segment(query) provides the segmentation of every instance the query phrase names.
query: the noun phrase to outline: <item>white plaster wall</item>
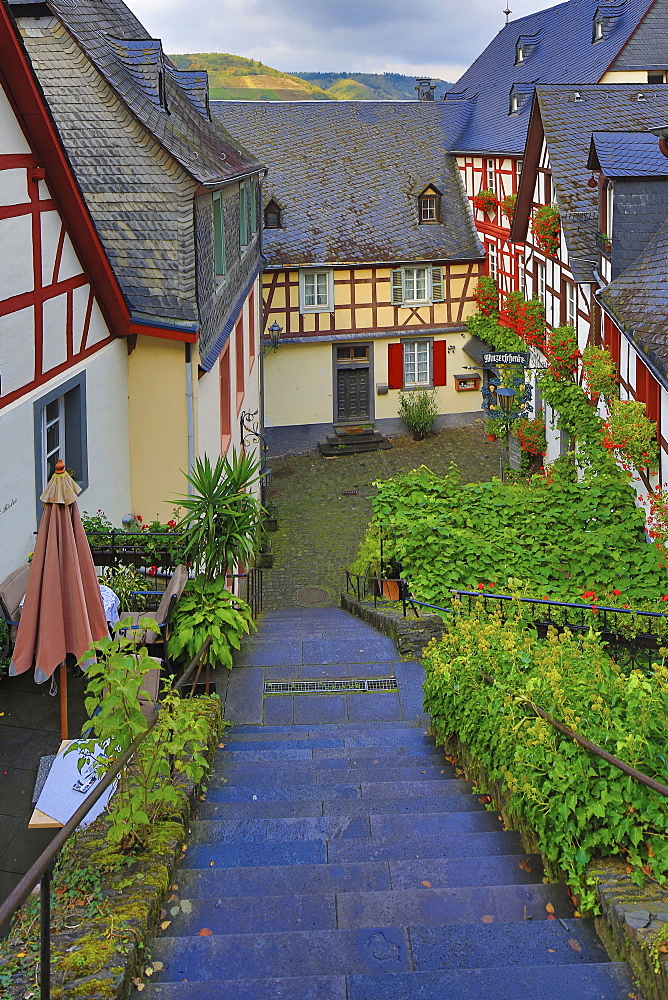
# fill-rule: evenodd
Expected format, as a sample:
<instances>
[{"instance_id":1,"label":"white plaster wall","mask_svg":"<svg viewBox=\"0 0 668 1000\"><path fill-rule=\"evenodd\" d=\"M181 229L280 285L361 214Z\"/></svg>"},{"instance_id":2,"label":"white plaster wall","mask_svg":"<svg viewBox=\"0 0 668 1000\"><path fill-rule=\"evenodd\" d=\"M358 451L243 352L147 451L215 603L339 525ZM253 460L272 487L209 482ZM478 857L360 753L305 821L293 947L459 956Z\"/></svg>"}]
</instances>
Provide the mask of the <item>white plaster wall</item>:
<instances>
[{"instance_id":1,"label":"white plaster wall","mask_svg":"<svg viewBox=\"0 0 668 1000\"><path fill-rule=\"evenodd\" d=\"M43 344L42 367L43 372L47 373L52 369L66 362L67 358L67 296L63 294L46 300L43 305Z\"/></svg>"},{"instance_id":2,"label":"white plaster wall","mask_svg":"<svg viewBox=\"0 0 668 1000\"><path fill-rule=\"evenodd\" d=\"M41 212L40 218L42 262L42 283L46 286L52 284L56 254L62 226L61 218L57 211ZM76 273L82 273L80 265Z\"/></svg>"},{"instance_id":3,"label":"white plaster wall","mask_svg":"<svg viewBox=\"0 0 668 1000\"><path fill-rule=\"evenodd\" d=\"M9 168L11 169L0 170L0 204L5 205L24 204L28 202L29 198L27 184L27 173L25 168Z\"/></svg>"},{"instance_id":4,"label":"white plaster wall","mask_svg":"<svg viewBox=\"0 0 668 1000\"><path fill-rule=\"evenodd\" d=\"M13 110L2 87L0 85L0 154L29 154L31 150L19 125Z\"/></svg>"},{"instance_id":5,"label":"white plaster wall","mask_svg":"<svg viewBox=\"0 0 668 1000\"><path fill-rule=\"evenodd\" d=\"M118 339L85 361L0 410L0 575L0 580L21 564L33 549L36 518L34 451L34 403L45 394L85 369L86 378L88 466L89 486L79 497L79 510L95 511L101 507L116 526L120 526L121 519L130 509L129 452L127 404L127 354L125 341Z\"/></svg>"},{"instance_id":6,"label":"white plaster wall","mask_svg":"<svg viewBox=\"0 0 668 1000\"><path fill-rule=\"evenodd\" d=\"M31 382L35 376L35 355L34 310L32 306L0 316L0 373L3 395L7 395Z\"/></svg>"},{"instance_id":7,"label":"white plaster wall","mask_svg":"<svg viewBox=\"0 0 668 1000\"><path fill-rule=\"evenodd\" d=\"M30 214L16 217L0 220L0 246L11 251L3 253L2 267L0 269L0 301L34 289L31 220Z\"/></svg>"}]
</instances>

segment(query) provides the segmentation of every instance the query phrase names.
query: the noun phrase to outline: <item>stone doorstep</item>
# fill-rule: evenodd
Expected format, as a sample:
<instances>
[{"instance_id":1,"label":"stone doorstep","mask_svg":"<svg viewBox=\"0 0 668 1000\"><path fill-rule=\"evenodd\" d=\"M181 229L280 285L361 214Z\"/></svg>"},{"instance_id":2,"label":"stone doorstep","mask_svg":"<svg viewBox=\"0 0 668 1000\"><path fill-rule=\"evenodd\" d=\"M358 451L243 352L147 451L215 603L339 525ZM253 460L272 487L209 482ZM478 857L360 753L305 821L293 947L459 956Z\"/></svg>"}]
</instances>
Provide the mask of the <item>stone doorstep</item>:
<instances>
[{"instance_id":1,"label":"stone doorstep","mask_svg":"<svg viewBox=\"0 0 668 1000\"><path fill-rule=\"evenodd\" d=\"M611 858L589 865L589 872L598 878L598 897L602 912L596 919L597 930L613 961L627 961L640 982L648 1000L665 1000L668 996L668 954L661 954L656 971L649 947L655 934L668 924L668 889L649 883L644 886L636 886L626 872L626 863L620 858ZM438 616L405 619L389 609L375 608L342 593L340 606L395 639L402 655L420 656L427 642L442 635L443 623ZM508 819L506 794L498 784L490 782L483 768L475 764L475 776L491 795L499 811ZM467 747L456 740L447 747L462 763L466 771L471 764ZM537 853L538 849L526 832L522 832L522 842L527 850ZM557 880L561 873L553 869L551 873Z\"/></svg>"}]
</instances>

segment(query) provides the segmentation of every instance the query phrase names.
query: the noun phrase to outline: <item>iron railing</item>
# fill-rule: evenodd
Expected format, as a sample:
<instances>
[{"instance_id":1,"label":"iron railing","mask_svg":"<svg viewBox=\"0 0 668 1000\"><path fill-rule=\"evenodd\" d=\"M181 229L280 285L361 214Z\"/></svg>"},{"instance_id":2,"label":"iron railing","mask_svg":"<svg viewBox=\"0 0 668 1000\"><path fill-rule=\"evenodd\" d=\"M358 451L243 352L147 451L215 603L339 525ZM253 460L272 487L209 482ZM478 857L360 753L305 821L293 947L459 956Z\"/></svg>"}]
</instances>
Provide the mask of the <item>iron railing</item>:
<instances>
[{"instance_id":1,"label":"iron railing","mask_svg":"<svg viewBox=\"0 0 668 1000\"><path fill-rule=\"evenodd\" d=\"M120 529L114 529L103 531L93 529L86 532L92 552L94 565L99 566L131 565L151 567L155 565L164 570L175 567L183 559L179 554L179 547L184 536L178 532L127 531Z\"/></svg>"},{"instance_id":2,"label":"iron railing","mask_svg":"<svg viewBox=\"0 0 668 1000\"><path fill-rule=\"evenodd\" d=\"M74 814L56 834L51 842L0 906L0 933L30 895L36 884L40 884L40 965L39 970L40 1000L50 1000L51 992L50 972L51 958L51 875L58 856L63 847L95 804L113 783L132 758L141 744L155 725L160 715L157 705L144 733L139 734L113 766L84 800ZM212 639L208 638L171 690L182 695L184 686L196 671L195 677L190 687L191 697L195 688Z\"/></svg>"}]
</instances>

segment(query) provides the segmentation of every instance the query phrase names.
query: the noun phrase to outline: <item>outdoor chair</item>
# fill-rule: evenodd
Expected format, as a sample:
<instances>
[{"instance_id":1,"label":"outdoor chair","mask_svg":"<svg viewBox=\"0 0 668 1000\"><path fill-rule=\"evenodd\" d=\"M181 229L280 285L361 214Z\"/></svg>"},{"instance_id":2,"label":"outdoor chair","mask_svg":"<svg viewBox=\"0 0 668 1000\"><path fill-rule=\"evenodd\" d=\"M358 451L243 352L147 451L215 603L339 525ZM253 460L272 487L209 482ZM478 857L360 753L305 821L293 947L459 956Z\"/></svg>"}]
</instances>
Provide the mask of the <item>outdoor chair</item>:
<instances>
[{"instance_id":1,"label":"outdoor chair","mask_svg":"<svg viewBox=\"0 0 668 1000\"><path fill-rule=\"evenodd\" d=\"M5 657L13 648L20 616L20 606L25 597L30 569L30 564L26 563L10 574L0 585L0 612L6 624L6 635L0 642L0 652Z\"/></svg>"},{"instance_id":2,"label":"outdoor chair","mask_svg":"<svg viewBox=\"0 0 668 1000\"><path fill-rule=\"evenodd\" d=\"M171 621L175 607L183 591L188 579L188 568L182 564L176 567L155 611L130 612L121 610L119 613L121 621L129 617L131 621L130 629L136 629L136 638L138 642L147 646L151 655L162 658L165 668L169 668L169 661L167 651L167 641L169 634ZM151 630L141 632L138 628L140 621L146 617L154 617L159 627L159 633ZM158 596L160 592L152 591L135 592L144 596Z\"/></svg>"}]
</instances>

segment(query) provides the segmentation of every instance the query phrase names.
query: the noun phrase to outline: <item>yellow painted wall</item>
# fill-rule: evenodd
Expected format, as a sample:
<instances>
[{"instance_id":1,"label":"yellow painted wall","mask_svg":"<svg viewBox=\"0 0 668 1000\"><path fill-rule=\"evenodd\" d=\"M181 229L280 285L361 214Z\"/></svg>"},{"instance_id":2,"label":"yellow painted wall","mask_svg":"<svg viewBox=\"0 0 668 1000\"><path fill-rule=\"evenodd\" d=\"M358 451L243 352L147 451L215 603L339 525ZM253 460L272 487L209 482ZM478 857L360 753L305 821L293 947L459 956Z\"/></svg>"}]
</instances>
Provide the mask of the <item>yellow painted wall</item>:
<instances>
[{"instance_id":1,"label":"yellow painted wall","mask_svg":"<svg viewBox=\"0 0 668 1000\"><path fill-rule=\"evenodd\" d=\"M139 335L135 348L128 360L129 424L132 513L140 513L145 520L158 516L167 521L175 504L174 494L185 492L186 482L182 472L187 466L187 429L185 363L184 343ZM195 393L197 383L195 367Z\"/></svg>"},{"instance_id":2,"label":"yellow painted wall","mask_svg":"<svg viewBox=\"0 0 668 1000\"><path fill-rule=\"evenodd\" d=\"M315 343L311 344L283 344L275 351L268 351L264 358L265 404L265 423L267 427L286 426L331 422L333 418L332 376L332 343Z\"/></svg>"},{"instance_id":3,"label":"yellow painted wall","mask_svg":"<svg viewBox=\"0 0 668 1000\"><path fill-rule=\"evenodd\" d=\"M632 71L627 70L623 71L607 71L602 77L599 82L604 84L609 83L639 83L647 85L647 70Z\"/></svg>"}]
</instances>

